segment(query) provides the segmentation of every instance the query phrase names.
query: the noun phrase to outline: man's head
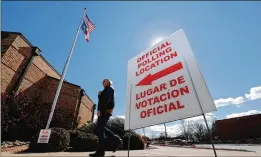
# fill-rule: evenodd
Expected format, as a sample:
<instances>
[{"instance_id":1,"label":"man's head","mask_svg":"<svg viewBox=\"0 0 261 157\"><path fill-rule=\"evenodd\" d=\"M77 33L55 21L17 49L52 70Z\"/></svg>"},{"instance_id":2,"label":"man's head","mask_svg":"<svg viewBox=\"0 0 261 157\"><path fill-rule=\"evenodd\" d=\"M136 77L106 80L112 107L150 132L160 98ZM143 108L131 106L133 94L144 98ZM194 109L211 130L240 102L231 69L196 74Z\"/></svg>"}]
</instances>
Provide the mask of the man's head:
<instances>
[{"instance_id":1,"label":"man's head","mask_svg":"<svg viewBox=\"0 0 261 157\"><path fill-rule=\"evenodd\" d=\"M109 79L105 79L104 78L103 83L104 88L108 86L112 86L112 81L109 80Z\"/></svg>"}]
</instances>

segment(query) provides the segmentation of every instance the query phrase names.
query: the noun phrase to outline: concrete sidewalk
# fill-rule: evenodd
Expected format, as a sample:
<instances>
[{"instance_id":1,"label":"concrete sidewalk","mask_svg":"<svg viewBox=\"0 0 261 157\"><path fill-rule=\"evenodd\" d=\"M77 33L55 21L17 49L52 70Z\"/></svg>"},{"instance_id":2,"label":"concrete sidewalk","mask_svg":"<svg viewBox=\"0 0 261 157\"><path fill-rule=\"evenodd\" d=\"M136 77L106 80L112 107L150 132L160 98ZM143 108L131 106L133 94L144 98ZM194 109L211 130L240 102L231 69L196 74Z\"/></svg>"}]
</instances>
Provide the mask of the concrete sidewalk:
<instances>
[{"instance_id":1,"label":"concrete sidewalk","mask_svg":"<svg viewBox=\"0 0 261 157\"><path fill-rule=\"evenodd\" d=\"M211 157L209 156L214 156L213 150L205 149L184 148L170 147L155 146L158 148L156 149L152 149L140 150L130 151L130 156L160 156L164 157L175 156L206 156ZM31 156L29 157L38 156L72 156L70 157L79 156L83 156L87 157L88 156L90 152L67 152L47 153L35 153L17 154L6 152L1 153L1 157L10 156ZM231 151L217 150L217 155L220 156L236 156L261 156L261 152L249 152L235 151ZM113 156L120 157L127 156L127 151L117 151L116 153L108 152L106 152L106 156L110 157Z\"/></svg>"}]
</instances>

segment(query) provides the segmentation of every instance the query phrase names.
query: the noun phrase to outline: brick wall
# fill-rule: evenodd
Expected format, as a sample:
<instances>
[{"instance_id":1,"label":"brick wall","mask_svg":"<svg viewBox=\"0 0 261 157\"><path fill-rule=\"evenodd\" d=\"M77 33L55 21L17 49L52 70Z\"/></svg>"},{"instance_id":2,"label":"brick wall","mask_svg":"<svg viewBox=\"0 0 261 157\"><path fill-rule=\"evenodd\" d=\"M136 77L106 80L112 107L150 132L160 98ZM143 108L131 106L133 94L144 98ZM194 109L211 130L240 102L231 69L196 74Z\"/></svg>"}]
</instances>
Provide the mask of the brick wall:
<instances>
[{"instance_id":1,"label":"brick wall","mask_svg":"<svg viewBox=\"0 0 261 157\"><path fill-rule=\"evenodd\" d=\"M26 47L33 46L31 44L26 41L24 41L26 40L22 38L21 35L18 35L12 44L17 50L21 47Z\"/></svg>"},{"instance_id":2,"label":"brick wall","mask_svg":"<svg viewBox=\"0 0 261 157\"><path fill-rule=\"evenodd\" d=\"M45 77L46 73L44 73L44 71L38 67L33 63L29 65L27 70L23 78L22 79L21 83L18 89L18 92L22 92L26 90L26 89L31 87L32 85L36 85L41 79Z\"/></svg>"},{"instance_id":3,"label":"brick wall","mask_svg":"<svg viewBox=\"0 0 261 157\"><path fill-rule=\"evenodd\" d=\"M57 73L54 69L53 70L50 66L45 60L42 56L38 56L34 58L33 62L37 67L41 68L42 71L50 76L54 77L55 78L59 79L61 78L59 74L57 74Z\"/></svg>"},{"instance_id":4,"label":"brick wall","mask_svg":"<svg viewBox=\"0 0 261 157\"><path fill-rule=\"evenodd\" d=\"M4 46L4 51L2 52L1 65L1 93L5 92L10 93L14 90L16 86L32 55L32 51L31 44L18 33L2 33L3 37L2 46ZM27 89L34 83L35 83L45 76L46 73L51 76L56 78L60 78L60 76L48 63L41 55L34 57L32 63L29 67L24 79L22 80L21 84L18 89L18 91Z\"/></svg>"},{"instance_id":5,"label":"brick wall","mask_svg":"<svg viewBox=\"0 0 261 157\"><path fill-rule=\"evenodd\" d=\"M18 81L19 76L17 75L15 75L15 71L14 71L10 68L4 64L2 64L1 67L1 93L7 92L10 93L10 92L13 88L16 81L17 79Z\"/></svg>"},{"instance_id":6,"label":"brick wall","mask_svg":"<svg viewBox=\"0 0 261 157\"><path fill-rule=\"evenodd\" d=\"M30 46L23 41L20 40L19 36L16 36L15 40L11 44L7 49L7 51L2 53L1 64L1 93L4 92L10 93L15 87L15 86L19 79L29 59L27 55L23 55L31 53L31 49ZM10 44L11 39L10 41L5 43L5 44L9 43ZM7 45L4 46L7 47Z\"/></svg>"},{"instance_id":7,"label":"brick wall","mask_svg":"<svg viewBox=\"0 0 261 157\"><path fill-rule=\"evenodd\" d=\"M92 110L93 104L91 100L89 99L87 95L85 95L81 96L81 89L80 87L67 82L64 82L57 102L57 106L58 108L62 108L70 112L75 114L78 113L78 117L81 119L79 127L86 123L88 121L92 119ZM58 86L59 80L47 75L46 75L36 83L33 83L27 79L23 79L21 86L22 89L26 84L28 88L24 88L24 90L21 90L21 94L17 96L17 100L21 99L21 97L19 96L24 96L29 99L28 100L29 102L33 102L37 99L40 103L45 103L52 104Z\"/></svg>"},{"instance_id":8,"label":"brick wall","mask_svg":"<svg viewBox=\"0 0 261 157\"><path fill-rule=\"evenodd\" d=\"M18 34L12 34L8 33L10 34L6 33L1 33L1 49L2 47L1 52L1 57L3 57L3 56L10 46L14 41L16 39L17 35Z\"/></svg>"},{"instance_id":9,"label":"brick wall","mask_svg":"<svg viewBox=\"0 0 261 157\"><path fill-rule=\"evenodd\" d=\"M60 95L57 102L57 107L62 107L72 111L73 113L75 110L76 106L79 102L79 98L81 89L80 87L67 82L64 82L62 87L61 90ZM59 81L58 79L55 79L49 76L45 78L45 84L46 88L45 93L41 98L47 102L53 102L58 85Z\"/></svg>"},{"instance_id":10,"label":"brick wall","mask_svg":"<svg viewBox=\"0 0 261 157\"><path fill-rule=\"evenodd\" d=\"M92 110L93 104L91 100L89 99L87 95L85 95L81 96L81 89L79 86L66 82L64 82L57 102L57 106L58 108L62 108L74 114L78 113L78 117L81 119L79 127L86 123L87 121L91 120L92 116ZM36 97L40 104L41 103L45 103L52 104L58 86L59 80L49 76L45 75L45 77L41 79L36 83L32 84L27 80L25 80L24 84L27 83L31 85L30 87L25 90L22 91L20 95L17 96L18 101L21 97L18 96L24 96L28 98L29 98L28 102L33 101L35 101ZM68 121L72 120L74 119L68 119L70 120Z\"/></svg>"},{"instance_id":11,"label":"brick wall","mask_svg":"<svg viewBox=\"0 0 261 157\"><path fill-rule=\"evenodd\" d=\"M261 114L256 114L258 115L253 115L235 118L220 120L219 119L216 123L216 131L215 135L219 137L222 140L231 140L248 139L261 138Z\"/></svg>"},{"instance_id":12,"label":"brick wall","mask_svg":"<svg viewBox=\"0 0 261 157\"><path fill-rule=\"evenodd\" d=\"M43 75L44 73L35 69L38 69L32 63L32 67L26 76L23 80L20 87L23 89L19 95L17 95L17 100L21 99L21 96L28 98L29 98L29 101L34 101L37 99L41 105L42 104L46 103L51 105L54 99L56 91L58 86L59 80L54 78L47 75ZM60 107L69 111L75 112L75 108L77 104L78 102L79 104L79 97L81 88L78 86L73 85L67 82L64 82L57 102L57 107ZM38 75L36 75L36 72L38 72Z\"/></svg>"},{"instance_id":13,"label":"brick wall","mask_svg":"<svg viewBox=\"0 0 261 157\"><path fill-rule=\"evenodd\" d=\"M92 119L93 103L94 102L91 102L86 94L82 96L81 103L79 110L78 117L79 121L79 125L78 127L82 126L83 125L88 121Z\"/></svg>"},{"instance_id":14,"label":"brick wall","mask_svg":"<svg viewBox=\"0 0 261 157\"><path fill-rule=\"evenodd\" d=\"M16 86L18 86L16 99L19 100L23 97L27 98L29 102L33 102L37 99L41 104L46 103L52 104L59 82L60 76L56 70L40 55L32 51L32 45L19 33L15 36L12 34L8 36L13 38L13 40L10 39L8 41L5 37L5 42L4 42L6 49L2 54L1 65L1 92L7 92L9 93L14 90ZM87 95L82 95L80 86L75 85L68 82L64 81L59 97L57 104L57 106L72 112L83 118L82 119L81 123L85 123L92 118L92 108L93 104ZM31 56L32 58L31 62L30 60Z\"/></svg>"},{"instance_id":15,"label":"brick wall","mask_svg":"<svg viewBox=\"0 0 261 157\"><path fill-rule=\"evenodd\" d=\"M30 64L26 73L25 72L25 76L22 78L20 86L19 86L17 94L21 93L24 96L29 100L29 102L36 100L35 99L40 97L45 92L43 87L44 81L45 83L44 79L46 75L43 71L34 64ZM17 95L18 99L20 99L20 96L22 95Z\"/></svg>"}]
</instances>

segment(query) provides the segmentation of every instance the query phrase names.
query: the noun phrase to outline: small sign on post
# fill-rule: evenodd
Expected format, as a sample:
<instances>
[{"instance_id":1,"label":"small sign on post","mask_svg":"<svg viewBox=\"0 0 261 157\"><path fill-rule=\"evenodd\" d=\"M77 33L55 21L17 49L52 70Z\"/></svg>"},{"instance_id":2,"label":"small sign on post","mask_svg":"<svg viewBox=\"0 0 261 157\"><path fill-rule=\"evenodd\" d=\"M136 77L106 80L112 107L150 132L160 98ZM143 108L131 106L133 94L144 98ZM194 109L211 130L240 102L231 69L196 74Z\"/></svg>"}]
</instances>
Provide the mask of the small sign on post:
<instances>
[{"instance_id":1,"label":"small sign on post","mask_svg":"<svg viewBox=\"0 0 261 157\"><path fill-rule=\"evenodd\" d=\"M49 141L50 136L51 134L51 130L49 129L41 129L38 139L38 142L36 143L48 143Z\"/></svg>"}]
</instances>

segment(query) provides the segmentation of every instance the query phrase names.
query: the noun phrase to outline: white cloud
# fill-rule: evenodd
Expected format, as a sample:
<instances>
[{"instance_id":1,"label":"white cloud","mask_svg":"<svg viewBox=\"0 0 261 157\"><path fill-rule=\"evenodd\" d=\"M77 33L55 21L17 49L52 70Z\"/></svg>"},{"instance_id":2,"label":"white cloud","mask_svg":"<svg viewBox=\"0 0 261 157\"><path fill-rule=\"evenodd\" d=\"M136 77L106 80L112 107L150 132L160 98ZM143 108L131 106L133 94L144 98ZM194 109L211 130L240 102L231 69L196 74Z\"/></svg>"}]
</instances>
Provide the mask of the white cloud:
<instances>
[{"instance_id":1,"label":"white cloud","mask_svg":"<svg viewBox=\"0 0 261 157\"><path fill-rule=\"evenodd\" d=\"M156 126L151 126L147 128L151 130L153 131L160 132L164 132L165 130L164 125L154 125Z\"/></svg>"},{"instance_id":2,"label":"white cloud","mask_svg":"<svg viewBox=\"0 0 261 157\"><path fill-rule=\"evenodd\" d=\"M171 126L167 126L167 134L170 136L176 136L180 134L181 134L181 129L180 131L181 124L175 124Z\"/></svg>"},{"instance_id":3,"label":"white cloud","mask_svg":"<svg viewBox=\"0 0 261 157\"><path fill-rule=\"evenodd\" d=\"M180 127L181 129L181 124L177 124L167 125L166 123L166 127L167 135L170 136L176 136L180 134L181 132ZM145 130L146 135L148 134L152 134L151 132L153 131L155 135L159 135L160 133L164 133L165 135L165 128L163 124L159 125L157 125L146 128L146 132Z\"/></svg>"},{"instance_id":4,"label":"white cloud","mask_svg":"<svg viewBox=\"0 0 261 157\"><path fill-rule=\"evenodd\" d=\"M120 116L116 116L116 117L125 119L125 116L123 115L118 115Z\"/></svg>"},{"instance_id":5,"label":"white cloud","mask_svg":"<svg viewBox=\"0 0 261 157\"><path fill-rule=\"evenodd\" d=\"M260 114L261 112L261 111L255 110L250 110L250 111L238 113L234 113L226 116L226 118L232 118L245 116L249 115Z\"/></svg>"},{"instance_id":6,"label":"white cloud","mask_svg":"<svg viewBox=\"0 0 261 157\"><path fill-rule=\"evenodd\" d=\"M254 87L250 89L250 93L249 94L245 94L245 96L248 100L252 100L261 99L261 86L256 86L258 87Z\"/></svg>"},{"instance_id":7,"label":"white cloud","mask_svg":"<svg viewBox=\"0 0 261 157\"><path fill-rule=\"evenodd\" d=\"M214 113L212 112L208 113L207 113L204 115L215 117Z\"/></svg>"},{"instance_id":8,"label":"white cloud","mask_svg":"<svg viewBox=\"0 0 261 157\"><path fill-rule=\"evenodd\" d=\"M203 115L195 117L185 119L183 122L188 123L194 123L192 124L197 123L204 123L205 125L205 121L204 120ZM208 113L206 114L205 115L206 119L208 124L211 124L215 117L214 113Z\"/></svg>"},{"instance_id":9,"label":"white cloud","mask_svg":"<svg viewBox=\"0 0 261 157\"><path fill-rule=\"evenodd\" d=\"M245 99L244 98L240 96L241 97L233 98L227 98L225 99L221 98L217 100L214 101L217 107L221 107L229 105L237 105L241 104L245 102Z\"/></svg>"},{"instance_id":10,"label":"white cloud","mask_svg":"<svg viewBox=\"0 0 261 157\"><path fill-rule=\"evenodd\" d=\"M237 106L244 103L244 102L252 100L261 99L261 86L256 86L258 87L253 87L250 89L250 93L249 94L245 94L245 97L241 96L234 98L228 97L230 98L221 98L214 101L214 103L215 103L217 107L221 107L231 105L237 105Z\"/></svg>"},{"instance_id":11,"label":"white cloud","mask_svg":"<svg viewBox=\"0 0 261 157\"><path fill-rule=\"evenodd\" d=\"M111 118L116 118L116 117L125 119L125 116L123 115L120 115L116 116L111 116ZM96 121L98 117L95 113L94 117L94 121Z\"/></svg>"}]
</instances>

